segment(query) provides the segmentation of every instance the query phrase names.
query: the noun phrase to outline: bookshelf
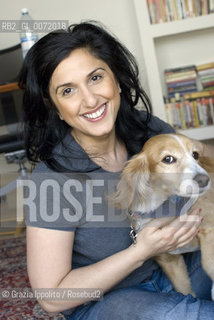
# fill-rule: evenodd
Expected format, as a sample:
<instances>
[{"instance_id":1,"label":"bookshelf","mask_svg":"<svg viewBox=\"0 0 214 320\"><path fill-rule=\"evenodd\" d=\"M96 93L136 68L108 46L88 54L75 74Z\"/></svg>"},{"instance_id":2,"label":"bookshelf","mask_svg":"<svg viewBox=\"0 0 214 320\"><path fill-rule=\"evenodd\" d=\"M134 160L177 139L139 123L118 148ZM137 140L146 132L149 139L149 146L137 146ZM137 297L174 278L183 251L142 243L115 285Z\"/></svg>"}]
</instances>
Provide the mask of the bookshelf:
<instances>
[{"instance_id":1,"label":"bookshelf","mask_svg":"<svg viewBox=\"0 0 214 320\"><path fill-rule=\"evenodd\" d=\"M146 0L134 0L134 4L136 13L137 21L145 63L146 74L148 82L149 93L153 108L153 114L166 121L166 115L163 97L166 93L166 88L164 76L164 69L171 68L193 64L197 64L209 62L214 60L213 56L214 48L214 13L208 15L193 17L185 19L155 24L150 23L149 15ZM194 128L178 131L192 138L200 140L214 139L214 126L208 126L206 127Z\"/></svg>"},{"instance_id":2,"label":"bookshelf","mask_svg":"<svg viewBox=\"0 0 214 320\"><path fill-rule=\"evenodd\" d=\"M185 19L167 22L151 25L150 23L152 37L155 38L166 36L183 33L184 32L194 31L201 30L209 28L213 28L214 24L214 14L208 14L210 15L193 17ZM170 23L170 28L169 26Z\"/></svg>"}]
</instances>

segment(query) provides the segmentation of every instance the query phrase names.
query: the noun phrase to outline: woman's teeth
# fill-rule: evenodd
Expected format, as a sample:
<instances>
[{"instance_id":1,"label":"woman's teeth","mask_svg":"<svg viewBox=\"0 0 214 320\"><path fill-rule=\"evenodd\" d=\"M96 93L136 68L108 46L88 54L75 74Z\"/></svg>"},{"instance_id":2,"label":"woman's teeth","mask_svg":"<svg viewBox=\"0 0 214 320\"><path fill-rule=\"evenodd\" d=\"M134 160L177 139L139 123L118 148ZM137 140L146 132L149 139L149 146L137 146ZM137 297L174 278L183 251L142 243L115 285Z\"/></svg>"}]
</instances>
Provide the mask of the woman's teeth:
<instances>
[{"instance_id":1,"label":"woman's teeth","mask_svg":"<svg viewBox=\"0 0 214 320\"><path fill-rule=\"evenodd\" d=\"M105 104L103 107L102 107L97 111L93 113L85 114L84 117L91 119L95 119L99 117L104 113L106 106Z\"/></svg>"}]
</instances>

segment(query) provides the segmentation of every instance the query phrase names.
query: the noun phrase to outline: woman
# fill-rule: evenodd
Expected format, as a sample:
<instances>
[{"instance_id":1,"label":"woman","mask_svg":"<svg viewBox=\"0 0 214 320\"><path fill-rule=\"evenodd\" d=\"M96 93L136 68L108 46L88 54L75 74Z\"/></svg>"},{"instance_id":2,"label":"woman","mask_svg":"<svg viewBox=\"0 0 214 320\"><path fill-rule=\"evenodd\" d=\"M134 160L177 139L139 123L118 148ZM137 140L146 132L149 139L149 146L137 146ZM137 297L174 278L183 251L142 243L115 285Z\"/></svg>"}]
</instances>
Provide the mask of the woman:
<instances>
[{"instance_id":1,"label":"woman","mask_svg":"<svg viewBox=\"0 0 214 320\"><path fill-rule=\"evenodd\" d=\"M95 301L85 295L81 300L77 298L40 301L43 308L49 312L63 312L67 319L156 319L175 319L182 317L190 319L212 319L214 314L214 304L209 300L211 283L201 268L199 253L186 255L186 260L197 296L201 300L175 292L171 284L151 258L159 253L171 251L188 243L197 234L201 219L196 219L190 223L176 219L170 224L164 227L151 224L137 235L137 243L133 245L129 236L129 224L121 212L112 212L106 204L105 193L112 190L111 182L117 179L128 158L140 151L144 143L150 136L160 133L174 132L172 127L155 117L151 116L150 103L138 80L138 68L132 55L116 38L95 23L81 23L72 26L66 31L53 32L44 37L33 46L26 57L20 78L20 85L24 90L24 110L26 150L28 157L32 162L41 161L33 172L32 179L36 187L32 203L28 207L26 222L27 226L27 258L29 278L33 288L73 289L78 288L80 293L91 288L101 289L104 294L103 300ZM141 103L145 111L137 111L136 105ZM192 215L200 218L200 210L196 210Z\"/></svg>"}]
</instances>

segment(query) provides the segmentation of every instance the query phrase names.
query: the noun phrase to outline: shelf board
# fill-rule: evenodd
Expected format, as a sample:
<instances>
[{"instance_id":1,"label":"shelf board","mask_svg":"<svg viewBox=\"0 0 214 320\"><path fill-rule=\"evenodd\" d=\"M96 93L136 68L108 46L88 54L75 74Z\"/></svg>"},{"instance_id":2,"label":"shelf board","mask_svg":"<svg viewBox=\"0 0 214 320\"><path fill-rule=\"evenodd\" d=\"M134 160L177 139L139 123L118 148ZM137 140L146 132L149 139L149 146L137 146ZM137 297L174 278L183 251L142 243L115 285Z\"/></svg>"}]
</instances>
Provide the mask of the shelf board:
<instances>
[{"instance_id":1,"label":"shelf board","mask_svg":"<svg viewBox=\"0 0 214 320\"><path fill-rule=\"evenodd\" d=\"M214 14L207 14L209 15L193 17L185 19L168 22L150 25L150 29L151 35L152 38L156 38L173 35L194 31L206 29L210 28L214 28Z\"/></svg>"},{"instance_id":2,"label":"shelf board","mask_svg":"<svg viewBox=\"0 0 214 320\"><path fill-rule=\"evenodd\" d=\"M184 130L179 130L179 133L181 133L189 137L190 138L200 140L205 140L214 139L214 125L210 126L197 128L193 128Z\"/></svg>"},{"instance_id":3,"label":"shelf board","mask_svg":"<svg viewBox=\"0 0 214 320\"><path fill-rule=\"evenodd\" d=\"M18 90L19 88L18 83L16 82L12 82L14 83L9 83L2 85L0 85L0 93L2 93L10 91Z\"/></svg>"}]
</instances>

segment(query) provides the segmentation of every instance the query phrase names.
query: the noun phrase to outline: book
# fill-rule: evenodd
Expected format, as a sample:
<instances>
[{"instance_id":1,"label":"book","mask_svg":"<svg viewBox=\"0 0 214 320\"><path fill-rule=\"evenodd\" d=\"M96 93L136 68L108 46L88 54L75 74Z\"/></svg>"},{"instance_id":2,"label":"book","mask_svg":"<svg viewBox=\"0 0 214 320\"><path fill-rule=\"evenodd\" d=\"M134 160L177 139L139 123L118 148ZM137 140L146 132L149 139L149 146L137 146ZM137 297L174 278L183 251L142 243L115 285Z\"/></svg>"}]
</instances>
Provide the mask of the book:
<instances>
[{"instance_id":1,"label":"book","mask_svg":"<svg viewBox=\"0 0 214 320\"><path fill-rule=\"evenodd\" d=\"M166 111L167 121L170 125L176 129L181 129L183 127L184 123L182 124L181 114L180 107L180 103L178 102L172 102L174 103L169 103L165 105Z\"/></svg>"},{"instance_id":2,"label":"book","mask_svg":"<svg viewBox=\"0 0 214 320\"><path fill-rule=\"evenodd\" d=\"M162 22L166 22L168 21L167 19L167 15L165 5L165 0L159 0L160 12L161 12Z\"/></svg>"},{"instance_id":3,"label":"book","mask_svg":"<svg viewBox=\"0 0 214 320\"><path fill-rule=\"evenodd\" d=\"M168 86L168 93L174 93L178 92L178 93L182 92L186 91L184 92L189 92L191 90L195 89L196 92L197 90L197 89L196 85L188 85L190 86L185 86L170 88Z\"/></svg>"},{"instance_id":4,"label":"book","mask_svg":"<svg viewBox=\"0 0 214 320\"><path fill-rule=\"evenodd\" d=\"M167 10L168 10L169 18L170 21L174 21L175 19L175 18L173 10L173 5L172 0L166 0Z\"/></svg>"},{"instance_id":5,"label":"book","mask_svg":"<svg viewBox=\"0 0 214 320\"><path fill-rule=\"evenodd\" d=\"M201 0L196 0L196 4L197 16L200 16L202 12L201 7Z\"/></svg>"},{"instance_id":6,"label":"book","mask_svg":"<svg viewBox=\"0 0 214 320\"><path fill-rule=\"evenodd\" d=\"M214 90L209 90L211 91L201 91L190 93L184 95L184 99L195 99L203 97L210 97L214 96Z\"/></svg>"},{"instance_id":7,"label":"book","mask_svg":"<svg viewBox=\"0 0 214 320\"><path fill-rule=\"evenodd\" d=\"M185 66L177 67L173 68L169 68L165 69L165 73L170 73L181 72L191 70L195 70L196 68L196 66L194 65L187 65Z\"/></svg>"},{"instance_id":8,"label":"book","mask_svg":"<svg viewBox=\"0 0 214 320\"><path fill-rule=\"evenodd\" d=\"M196 80L197 76L195 73L186 73L188 74L176 75L170 77L166 77L165 81L167 82L165 83L169 83L182 82Z\"/></svg>"},{"instance_id":9,"label":"book","mask_svg":"<svg viewBox=\"0 0 214 320\"><path fill-rule=\"evenodd\" d=\"M199 125L199 120L197 110L197 105L196 100L191 101L192 104L193 118L194 127L198 127Z\"/></svg>"},{"instance_id":10,"label":"book","mask_svg":"<svg viewBox=\"0 0 214 320\"><path fill-rule=\"evenodd\" d=\"M178 78L182 78L184 75L185 77L189 75L192 76L192 75L196 76L196 71L194 70L187 70L187 71L171 72L165 72L165 76L167 79Z\"/></svg>"},{"instance_id":11,"label":"book","mask_svg":"<svg viewBox=\"0 0 214 320\"><path fill-rule=\"evenodd\" d=\"M209 0L209 13L214 13L214 0Z\"/></svg>"},{"instance_id":12,"label":"book","mask_svg":"<svg viewBox=\"0 0 214 320\"><path fill-rule=\"evenodd\" d=\"M214 90L214 86L210 86L208 87L204 87L204 90L207 91Z\"/></svg>"},{"instance_id":13,"label":"book","mask_svg":"<svg viewBox=\"0 0 214 320\"><path fill-rule=\"evenodd\" d=\"M172 82L167 83L167 87L170 88L183 87L181 86L193 85L195 84L195 80L193 79L187 80L183 79L185 80L174 81L170 81Z\"/></svg>"},{"instance_id":14,"label":"book","mask_svg":"<svg viewBox=\"0 0 214 320\"><path fill-rule=\"evenodd\" d=\"M205 70L209 69L214 68L214 62L211 62L203 64L199 65L196 65L196 70L199 71Z\"/></svg>"},{"instance_id":15,"label":"book","mask_svg":"<svg viewBox=\"0 0 214 320\"><path fill-rule=\"evenodd\" d=\"M172 12L173 20L178 20L179 18L178 8L177 7L176 0L170 0L170 4Z\"/></svg>"},{"instance_id":16,"label":"book","mask_svg":"<svg viewBox=\"0 0 214 320\"><path fill-rule=\"evenodd\" d=\"M213 122L211 114L211 108L209 99L203 98L201 100L201 106L204 119L204 124L207 125L212 125L213 123Z\"/></svg>"},{"instance_id":17,"label":"book","mask_svg":"<svg viewBox=\"0 0 214 320\"><path fill-rule=\"evenodd\" d=\"M186 4L185 0L181 0L182 9L183 15L184 20L186 17L187 19L187 16L188 8L186 8Z\"/></svg>"},{"instance_id":18,"label":"book","mask_svg":"<svg viewBox=\"0 0 214 320\"><path fill-rule=\"evenodd\" d=\"M150 20L151 24L153 24L157 23L155 15L155 13L152 2L151 0L147 0L147 5L149 13Z\"/></svg>"},{"instance_id":19,"label":"book","mask_svg":"<svg viewBox=\"0 0 214 320\"><path fill-rule=\"evenodd\" d=\"M160 4L160 0L153 0L154 4L156 7L156 12L158 23L159 23L163 22L163 18L161 9Z\"/></svg>"},{"instance_id":20,"label":"book","mask_svg":"<svg viewBox=\"0 0 214 320\"><path fill-rule=\"evenodd\" d=\"M207 15L208 13L208 5L207 0L201 0L201 15Z\"/></svg>"},{"instance_id":21,"label":"book","mask_svg":"<svg viewBox=\"0 0 214 320\"><path fill-rule=\"evenodd\" d=\"M213 90L214 88L214 62L210 62L208 63L196 66L198 77L199 80L204 91L205 90Z\"/></svg>"},{"instance_id":22,"label":"book","mask_svg":"<svg viewBox=\"0 0 214 320\"><path fill-rule=\"evenodd\" d=\"M203 87L206 88L214 87L214 80L212 81L203 83Z\"/></svg>"},{"instance_id":23,"label":"book","mask_svg":"<svg viewBox=\"0 0 214 320\"><path fill-rule=\"evenodd\" d=\"M197 113L198 117L199 125L202 126L204 125L203 112L202 113L201 103L200 99L197 99L196 101L197 109Z\"/></svg>"},{"instance_id":24,"label":"book","mask_svg":"<svg viewBox=\"0 0 214 320\"><path fill-rule=\"evenodd\" d=\"M193 5L193 4L192 0L188 0L188 4L189 16L192 17L194 16Z\"/></svg>"},{"instance_id":25,"label":"book","mask_svg":"<svg viewBox=\"0 0 214 320\"><path fill-rule=\"evenodd\" d=\"M196 77L197 75L196 71L196 67L194 66L186 66L182 67L166 69L164 70L164 74L166 81L177 80L188 79L186 78Z\"/></svg>"},{"instance_id":26,"label":"book","mask_svg":"<svg viewBox=\"0 0 214 320\"><path fill-rule=\"evenodd\" d=\"M214 98L209 98L210 107L211 113L212 121L214 124Z\"/></svg>"},{"instance_id":27,"label":"book","mask_svg":"<svg viewBox=\"0 0 214 320\"><path fill-rule=\"evenodd\" d=\"M177 4L178 16L179 20L183 19L183 14L182 5L182 1L181 0L177 0Z\"/></svg>"},{"instance_id":28,"label":"book","mask_svg":"<svg viewBox=\"0 0 214 320\"><path fill-rule=\"evenodd\" d=\"M183 95L188 93L189 94L195 92L197 92L197 89L195 88L191 89L183 90L182 91L170 92L168 93L168 97L171 98L175 97L176 93L179 93L181 97L182 95L183 97Z\"/></svg>"}]
</instances>

